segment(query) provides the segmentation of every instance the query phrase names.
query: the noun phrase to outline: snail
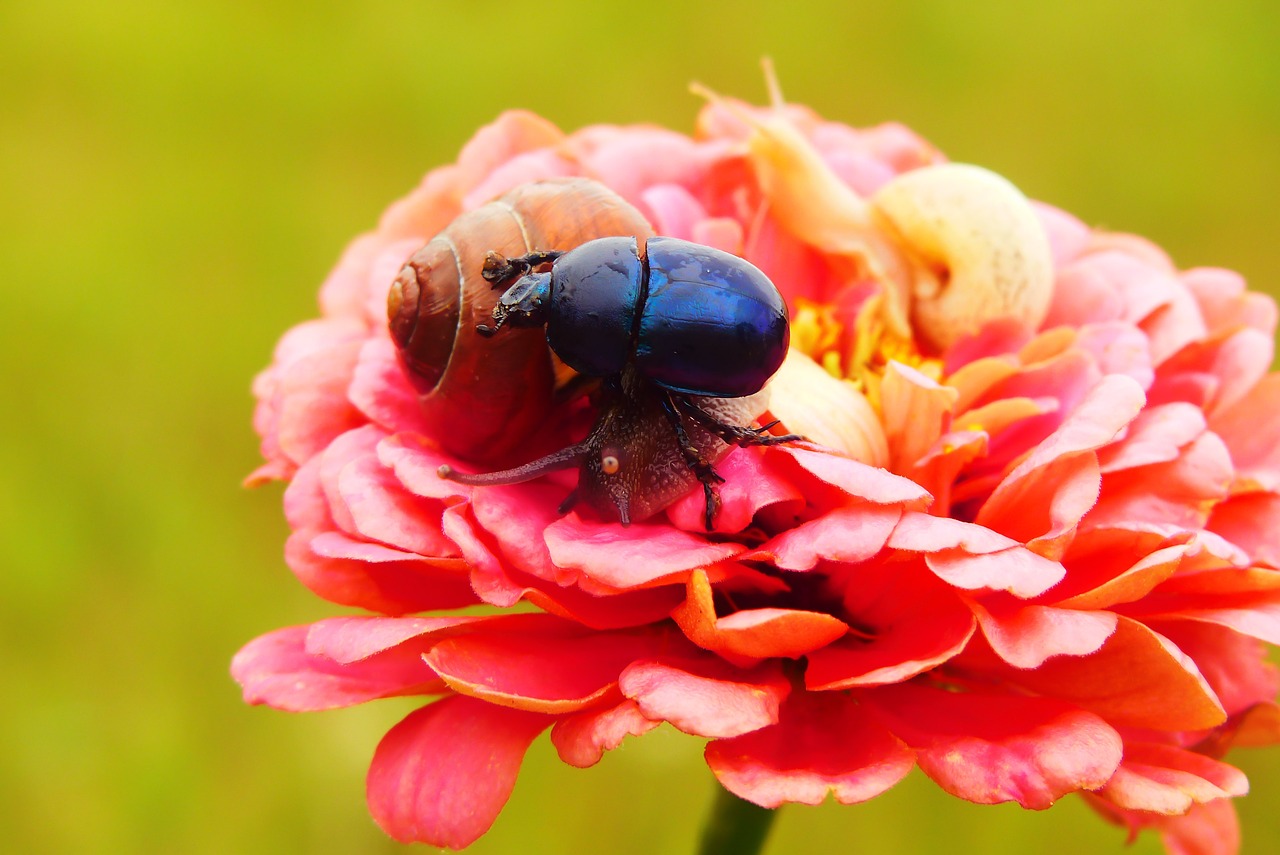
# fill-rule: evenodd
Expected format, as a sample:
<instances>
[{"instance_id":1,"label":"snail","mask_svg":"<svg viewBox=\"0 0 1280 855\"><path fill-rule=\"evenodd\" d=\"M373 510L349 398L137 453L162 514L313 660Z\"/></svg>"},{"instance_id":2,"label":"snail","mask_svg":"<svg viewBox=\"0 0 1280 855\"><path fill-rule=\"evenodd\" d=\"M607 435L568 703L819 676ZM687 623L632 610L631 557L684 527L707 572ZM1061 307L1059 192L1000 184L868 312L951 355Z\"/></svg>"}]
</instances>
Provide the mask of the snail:
<instances>
[{"instance_id":1,"label":"snail","mask_svg":"<svg viewBox=\"0 0 1280 855\"><path fill-rule=\"evenodd\" d=\"M402 368L418 395L419 408L428 430L445 452L476 464L506 460L547 417L556 399L556 364L541 332L533 329L512 330L503 336L488 341L476 329L489 320L500 295L481 274L487 252L494 251L518 256L545 246L570 248L594 238L627 235L643 240L653 231L641 213L600 184L582 179L559 179L524 185L456 219L409 258L390 287L388 298L389 327Z\"/></svg>"},{"instance_id":2,"label":"snail","mask_svg":"<svg viewBox=\"0 0 1280 855\"><path fill-rule=\"evenodd\" d=\"M584 440L531 462L502 471L467 474L441 465L439 476L478 487L520 483L554 470L578 466L579 484L560 508L580 501L602 516L626 525L658 512L700 483L704 491L705 525L711 531L718 504L716 463L732 446L769 445L800 439L795 435L775 436L750 424L764 410L763 388L786 356L789 333L787 308L778 290L756 266L728 253L674 238L653 237L642 216L624 200L592 181L573 180L526 185L458 220L411 259L393 285L389 297L390 327L405 368L423 395L424 408L438 418L476 422L473 394L487 411L504 411L511 418L497 430L452 441L446 449L473 460L482 459L487 441L515 450L549 411L552 354L584 378L596 378L597 421ZM520 228L510 235L493 225L503 220ZM458 424L441 423L444 438L458 431ZM450 351L437 337L450 333ZM504 289L496 300L487 287Z\"/></svg>"},{"instance_id":3,"label":"snail","mask_svg":"<svg viewBox=\"0 0 1280 855\"><path fill-rule=\"evenodd\" d=\"M739 116L750 127L745 156L776 219L797 237L827 253L854 258L866 275L881 286L884 322L901 337L921 342L928 349L938 353L997 318L1011 318L1034 330L1048 314L1053 288L1053 266L1049 241L1029 201L1011 182L990 170L967 164L937 163L899 174L865 199L840 179L801 132L787 119L771 66L766 65L773 110L763 118L695 83L693 92Z\"/></svg>"}]
</instances>

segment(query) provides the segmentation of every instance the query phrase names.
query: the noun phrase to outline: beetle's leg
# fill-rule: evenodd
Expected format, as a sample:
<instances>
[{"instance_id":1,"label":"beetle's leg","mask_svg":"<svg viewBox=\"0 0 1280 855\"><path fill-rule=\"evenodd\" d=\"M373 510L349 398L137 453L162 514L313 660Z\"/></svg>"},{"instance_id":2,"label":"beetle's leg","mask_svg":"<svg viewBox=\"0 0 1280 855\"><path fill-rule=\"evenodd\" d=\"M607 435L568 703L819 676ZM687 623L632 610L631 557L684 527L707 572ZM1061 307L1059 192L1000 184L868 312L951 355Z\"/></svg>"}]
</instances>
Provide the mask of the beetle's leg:
<instances>
[{"instance_id":1,"label":"beetle's leg","mask_svg":"<svg viewBox=\"0 0 1280 855\"><path fill-rule=\"evenodd\" d=\"M553 262L565 253L561 251L535 251L522 256L508 258L495 251L488 251L480 275L495 288L529 272L534 268L546 263Z\"/></svg>"},{"instance_id":2,"label":"beetle's leg","mask_svg":"<svg viewBox=\"0 0 1280 855\"><path fill-rule=\"evenodd\" d=\"M578 489L575 487L558 506L558 513L565 514L569 512L576 504L578 500Z\"/></svg>"},{"instance_id":3,"label":"beetle's leg","mask_svg":"<svg viewBox=\"0 0 1280 855\"><path fill-rule=\"evenodd\" d=\"M708 531L712 530L715 515L720 505L720 499L713 485L724 482L724 478L715 471L711 463L707 461L693 444L685 430L681 414L676 403L677 397L668 392L662 395L663 409L674 430L678 444L686 463L703 486L705 507L705 526Z\"/></svg>"},{"instance_id":4,"label":"beetle's leg","mask_svg":"<svg viewBox=\"0 0 1280 855\"><path fill-rule=\"evenodd\" d=\"M770 446L804 439L800 435L792 434L777 436L769 434L766 431L778 422L776 420L767 425L757 428L752 428L721 421L703 410L694 403L683 396L669 395L681 412L691 417L727 443L742 446Z\"/></svg>"}]
</instances>

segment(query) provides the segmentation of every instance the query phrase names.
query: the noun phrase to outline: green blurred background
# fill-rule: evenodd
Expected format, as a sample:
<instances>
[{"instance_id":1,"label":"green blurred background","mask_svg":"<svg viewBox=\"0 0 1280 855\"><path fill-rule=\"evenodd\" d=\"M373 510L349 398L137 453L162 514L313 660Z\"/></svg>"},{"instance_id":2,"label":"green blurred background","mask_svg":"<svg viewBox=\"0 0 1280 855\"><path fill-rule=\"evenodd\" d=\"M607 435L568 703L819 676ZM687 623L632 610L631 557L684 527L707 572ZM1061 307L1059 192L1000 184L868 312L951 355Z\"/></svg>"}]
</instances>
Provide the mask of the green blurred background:
<instances>
[{"instance_id":1,"label":"green blurred background","mask_svg":"<svg viewBox=\"0 0 1280 855\"><path fill-rule=\"evenodd\" d=\"M226 664L241 643L271 628L336 613L298 586L281 561L280 487L243 491L238 482L258 461L248 386L282 331L315 313L315 290L346 242L503 108L528 106L570 130L587 123L650 121L689 131L699 104L685 89L691 79L762 102L761 55L774 57L787 96L854 125L902 119L959 160L983 163L1089 222L1151 236L1182 265L1228 265L1272 293L1280 282L1280 21L1274 1L1018 4L912 2L775 4L746 0L720 7L659 0L643 4L457 2L78 2L0 3L0 347L6 367L0 445L0 679L6 699L0 707L0 847L12 852L398 852L365 813L362 777L377 739L413 704L391 702L300 717L241 705ZM665 730L629 743L591 771L561 766L544 738L533 748L509 807L474 853L689 852L713 789L697 741ZM963 805L918 775L868 806L784 810L769 852L1119 852L1124 837L1071 798L1046 814ZM1256 793L1241 803L1248 852L1272 852L1280 831L1280 751L1238 755ZM1147 837L1132 851L1158 851Z\"/></svg>"}]
</instances>

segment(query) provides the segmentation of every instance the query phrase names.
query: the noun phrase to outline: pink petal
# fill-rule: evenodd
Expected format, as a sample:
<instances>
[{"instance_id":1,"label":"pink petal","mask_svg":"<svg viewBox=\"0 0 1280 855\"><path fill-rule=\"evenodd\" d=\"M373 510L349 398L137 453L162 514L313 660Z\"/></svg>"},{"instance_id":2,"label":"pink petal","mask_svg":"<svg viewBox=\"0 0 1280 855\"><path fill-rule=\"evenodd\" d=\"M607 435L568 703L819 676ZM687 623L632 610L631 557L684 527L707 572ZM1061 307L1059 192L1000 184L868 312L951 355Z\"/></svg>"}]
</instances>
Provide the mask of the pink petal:
<instances>
[{"instance_id":1,"label":"pink petal","mask_svg":"<svg viewBox=\"0 0 1280 855\"><path fill-rule=\"evenodd\" d=\"M347 392L355 367L362 342L358 340L346 340L303 356L279 369L277 392L278 410L275 440L283 454L295 463L301 463L323 450L334 438L364 422L363 417L348 400Z\"/></svg>"},{"instance_id":2,"label":"pink petal","mask_svg":"<svg viewBox=\"0 0 1280 855\"><path fill-rule=\"evenodd\" d=\"M404 431L421 431L425 428L416 394L405 378L404 370L398 362L394 345L388 338L378 337L367 340L361 349L349 390L349 399L369 420L389 433ZM393 281L396 270L386 281ZM416 241L410 252L417 248Z\"/></svg>"},{"instance_id":3,"label":"pink petal","mask_svg":"<svg viewBox=\"0 0 1280 855\"><path fill-rule=\"evenodd\" d=\"M367 798L371 815L386 833L400 842L421 842L460 850L487 832L511 794L525 752L534 738L553 722L550 717L497 706L463 697L450 697L413 712L386 734L375 752L367 777Z\"/></svg>"},{"instance_id":4,"label":"pink petal","mask_svg":"<svg viewBox=\"0 0 1280 855\"><path fill-rule=\"evenodd\" d=\"M890 729L916 751L919 767L949 793L984 805L1014 800L1026 808L1045 809L1065 793L1098 788L1108 780L1121 760L1122 744L1119 734L1097 716L1050 699L1001 694L956 693L909 685L882 688L866 694L867 704Z\"/></svg>"},{"instance_id":5,"label":"pink petal","mask_svg":"<svg viewBox=\"0 0 1280 855\"><path fill-rule=\"evenodd\" d=\"M1171 745L1129 742L1125 747L1123 763L1100 794L1117 806L1124 809L1149 811L1169 815L1185 814L1192 805L1247 794L1249 787L1245 775L1236 768L1203 755Z\"/></svg>"},{"instance_id":6,"label":"pink petal","mask_svg":"<svg viewBox=\"0 0 1280 855\"><path fill-rule=\"evenodd\" d=\"M926 564L933 573L949 584L965 590L1001 590L1024 599L1038 596L1053 587L1066 573L1059 563L1020 546L1001 551L974 555L958 550L948 550L926 555Z\"/></svg>"},{"instance_id":7,"label":"pink petal","mask_svg":"<svg viewBox=\"0 0 1280 855\"><path fill-rule=\"evenodd\" d=\"M1232 460L1240 474L1266 490L1273 491L1280 489L1280 373L1272 373L1256 385L1247 397L1236 404L1212 416L1209 426L1225 441L1231 452Z\"/></svg>"},{"instance_id":8,"label":"pink petal","mask_svg":"<svg viewBox=\"0 0 1280 855\"><path fill-rule=\"evenodd\" d=\"M1275 493L1255 493L1241 496L1234 496L1215 506L1207 526L1210 530L1219 534L1245 551L1254 562L1280 568L1280 496Z\"/></svg>"},{"instance_id":9,"label":"pink petal","mask_svg":"<svg viewBox=\"0 0 1280 855\"><path fill-rule=\"evenodd\" d=\"M1105 611L1079 611L1047 606L989 602L986 606L974 602L973 609L984 635L996 654L1014 667L1026 669L1039 667L1050 657L1058 655L1081 656L1097 652L1115 630L1117 619L1113 613Z\"/></svg>"},{"instance_id":10,"label":"pink petal","mask_svg":"<svg viewBox=\"0 0 1280 855\"><path fill-rule=\"evenodd\" d=\"M1168 855L1235 855L1239 852L1241 841L1239 823L1234 805L1228 798L1195 806L1184 816L1166 818L1156 826Z\"/></svg>"},{"instance_id":11,"label":"pink petal","mask_svg":"<svg viewBox=\"0 0 1280 855\"><path fill-rule=\"evenodd\" d=\"M1136 811L1119 808L1096 794L1084 794L1088 803L1108 819L1129 829L1131 840L1141 829L1152 828L1158 832L1167 855L1239 855L1241 841L1239 824L1232 799L1223 799L1195 805L1186 814L1179 816L1168 816L1147 811Z\"/></svg>"},{"instance_id":12,"label":"pink petal","mask_svg":"<svg viewBox=\"0 0 1280 855\"><path fill-rule=\"evenodd\" d=\"M1086 325L1077 331L1075 346L1091 354L1104 374L1121 374L1131 377L1144 389L1148 389L1154 384L1155 376L1147 335L1129 324L1115 322Z\"/></svg>"},{"instance_id":13,"label":"pink petal","mask_svg":"<svg viewBox=\"0 0 1280 855\"><path fill-rule=\"evenodd\" d=\"M930 497L926 492L911 480L842 456L809 450L795 446L781 446L780 451L792 457L805 470L822 481L835 487L856 498L883 505L905 505L917 511L928 505Z\"/></svg>"},{"instance_id":14,"label":"pink petal","mask_svg":"<svg viewBox=\"0 0 1280 855\"><path fill-rule=\"evenodd\" d=\"M888 541L889 547L903 551L926 553L927 566L940 578L951 585L967 590L987 589L1008 591L1022 598L1038 596L1058 583L1066 573L1062 566L1022 547L1014 540L983 526L958 520L910 512L904 515Z\"/></svg>"},{"instance_id":15,"label":"pink petal","mask_svg":"<svg viewBox=\"0 0 1280 855\"><path fill-rule=\"evenodd\" d=\"M1266 294L1248 291L1244 278L1237 272L1220 268L1201 267L1184 271L1181 277L1184 284L1196 299L1211 331L1230 330L1245 326L1261 331L1270 339L1274 337L1277 323L1277 307L1275 299Z\"/></svg>"},{"instance_id":16,"label":"pink petal","mask_svg":"<svg viewBox=\"0 0 1280 855\"><path fill-rule=\"evenodd\" d=\"M782 706L779 723L745 735L711 742L705 752L708 764L723 786L739 797L770 809L789 802L818 805L831 793L841 804L854 804L878 796L902 779L914 765L913 754L903 743L875 721L862 705L844 693L796 692Z\"/></svg>"},{"instance_id":17,"label":"pink petal","mask_svg":"<svg viewBox=\"0 0 1280 855\"><path fill-rule=\"evenodd\" d=\"M407 490L421 497L442 500L458 500L470 496L470 488L439 477L436 470L445 463L456 465L457 461L441 452L422 436L415 433L399 433L387 437L377 445L378 460L393 471L397 479Z\"/></svg>"},{"instance_id":18,"label":"pink petal","mask_svg":"<svg viewBox=\"0 0 1280 855\"><path fill-rule=\"evenodd\" d=\"M728 558L742 551L742 545L726 542L712 542L701 536L666 526L640 523L627 527L585 520L574 512L547 526L545 539L552 561L560 567L581 571L586 576L605 585L619 589L643 586L698 567L703 567Z\"/></svg>"},{"instance_id":19,"label":"pink petal","mask_svg":"<svg viewBox=\"0 0 1280 855\"><path fill-rule=\"evenodd\" d=\"M341 664L352 664L412 642L422 642L411 646L410 656L419 659L435 640L489 620L483 617L427 618L423 617L390 618L368 617L340 617L318 621L310 626L306 639L306 651L313 655L325 657Z\"/></svg>"},{"instance_id":20,"label":"pink petal","mask_svg":"<svg viewBox=\"0 0 1280 855\"><path fill-rule=\"evenodd\" d=\"M837 508L787 530L767 542L743 558L771 557L774 565L783 570L802 571L812 570L822 559L851 563L856 563L873 557L885 546L901 515L899 507L859 503Z\"/></svg>"},{"instance_id":21,"label":"pink petal","mask_svg":"<svg viewBox=\"0 0 1280 855\"><path fill-rule=\"evenodd\" d=\"M410 612L475 605L478 601L467 579L465 564L457 559L430 559L355 541L333 532L317 533L303 529L290 536L285 545L285 561L303 584L318 595L331 602L394 615ZM319 549L312 548L318 540Z\"/></svg>"},{"instance_id":22,"label":"pink petal","mask_svg":"<svg viewBox=\"0 0 1280 855\"><path fill-rule=\"evenodd\" d=\"M437 501L420 498L406 491L390 469L385 468L374 456L367 456L352 462L343 469L338 478L338 490L356 532L366 538L383 543L403 551L431 557L457 557L457 548L441 533L441 516L444 506Z\"/></svg>"},{"instance_id":23,"label":"pink petal","mask_svg":"<svg viewBox=\"0 0 1280 855\"><path fill-rule=\"evenodd\" d=\"M266 704L279 709L298 712L344 707L375 699L400 695L434 693L444 691L444 684L421 659L420 653L399 651L370 657L358 662L344 664L307 651L306 644L309 626L295 626L275 631L250 642L232 659L231 674L243 688L245 702L253 704Z\"/></svg>"},{"instance_id":24,"label":"pink petal","mask_svg":"<svg viewBox=\"0 0 1280 855\"><path fill-rule=\"evenodd\" d=\"M657 721L667 721L681 731L703 737L733 737L777 723L779 707L792 688L777 663L766 663L748 670L738 669L712 657L701 659L635 662L620 675L619 687L625 696L634 700L645 717Z\"/></svg>"},{"instance_id":25,"label":"pink petal","mask_svg":"<svg viewBox=\"0 0 1280 855\"><path fill-rule=\"evenodd\" d=\"M1102 492L1089 518L1089 524L1101 527L1137 522L1165 531L1196 530L1202 528L1215 504L1226 497L1234 474L1230 454L1220 439L1212 433L1206 433L1184 448L1175 460L1111 474L1104 479ZM1152 489L1152 484L1159 484L1159 489Z\"/></svg>"},{"instance_id":26,"label":"pink petal","mask_svg":"<svg viewBox=\"0 0 1280 855\"><path fill-rule=\"evenodd\" d=\"M1127 469L1176 460L1180 450L1201 436L1206 428L1205 416L1200 408L1189 404L1179 402L1149 407L1135 419L1124 438L1099 452L1099 460L1104 474Z\"/></svg>"},{"instance_id":27,"label":"pink petal","mask_svg":"<svg viewBox=\"0 0 1280 855\"><path fill-rule=\"evenodd\" d=\"M581 768L592 766L602 759L604 752L618 747L626 736L639 736L659 726L662 722L649 719L640 710L635 700L625 699L615 706L589 709L559 719L552 730L551 739L561 759L566 763Z\"/></svg>"}]
</instances>

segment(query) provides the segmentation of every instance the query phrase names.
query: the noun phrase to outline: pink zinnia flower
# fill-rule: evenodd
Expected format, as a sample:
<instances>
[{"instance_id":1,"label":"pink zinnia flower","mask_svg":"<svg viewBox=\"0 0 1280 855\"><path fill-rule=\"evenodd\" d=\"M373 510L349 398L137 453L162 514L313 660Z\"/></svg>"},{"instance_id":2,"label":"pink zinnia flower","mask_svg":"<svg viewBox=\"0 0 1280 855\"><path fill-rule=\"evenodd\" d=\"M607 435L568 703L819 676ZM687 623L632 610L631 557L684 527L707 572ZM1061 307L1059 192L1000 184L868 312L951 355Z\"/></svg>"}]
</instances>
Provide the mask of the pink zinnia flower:
<instances>
[{"instance_id":1,"label":"pink zinnia flower","mask_svg":"<svg viewBox=\"0 0 1280 855\"><path fill-rule=\"evenodd\" d=\"M707 739L706 761L724 788L757 805L863 801L886 791L917 765L945 791L980 804L1014 801L1039 810L1073 791L1133 831L1154 826L1171 852L1234 853L1239 835L1231 799L1247 792L1244 774L1220 759L1229 746L1274 743L1280 736L1276 673L1259 642L1280 643L1280 374L1270 373L1277 307L1225 269L1177 270L1162 250L1137 237L1097 232L981 170L946 165L938 151L898 124L857 131L795 107L758 110L717 101L702 111L694 137L652 127L595 126L567 135L529 113L505 113L350 246L320 292L321 317L290 330L254 386L265 463L250 480L286 479L287 564L321 598L372 613L277 630L246 645L232 665L248 701L293 711L327 709L400 694L427 698L378 745L367 779L370 812L393 838L463 848L488 830L509 795L528 744L546 729L564 762L583 767L662 722ZM663 234L718 247L748 258L772 277L792 307L792 353L770 386L769 414L813 443L735 450L719 461L721 510L705 532L701 489L628 528L558 506L574 484L568 473L507 487L468 488L437 477L442 463L473 471L422 412L387 329L387 289L408 257L458 217L523 184L582 175L613 189ZM546 418L538 449L568 445L582 430L581 400Z\"/></svg>"}]
</instances>

